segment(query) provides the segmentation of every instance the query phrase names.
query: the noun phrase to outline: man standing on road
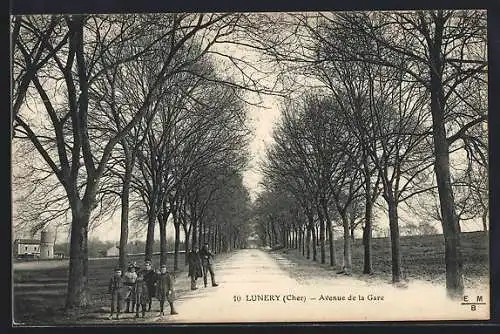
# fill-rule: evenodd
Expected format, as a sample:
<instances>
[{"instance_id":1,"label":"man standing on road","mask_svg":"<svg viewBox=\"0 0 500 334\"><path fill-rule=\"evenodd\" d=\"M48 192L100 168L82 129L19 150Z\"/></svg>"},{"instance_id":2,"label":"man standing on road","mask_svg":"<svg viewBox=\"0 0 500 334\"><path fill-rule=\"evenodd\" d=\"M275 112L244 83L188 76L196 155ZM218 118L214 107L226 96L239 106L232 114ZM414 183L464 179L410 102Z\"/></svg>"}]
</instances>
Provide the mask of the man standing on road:
<instances>
[{"instance_id":1,"label":"man standing on road","mask_svg":"<svg viewBox=\"0 0 500 334\"><path fill-rule=\"evenodd\" d=\"M189 271L188 275L191 279L191 290L195 290L197 289L196 284L197 278L202 277L203 275L203 269L198 247L194 246L188 255L188 259Z\"/></svg>"},{"instance_id":2,"label":"man standing on road","mask_svg":"<svg viewBox=\"0 0 500 334\"><path fill-rule=\"evenodd\" d=\"M212 252L209 250L209 246L208 242L205 242L203 247L201 251L200 250L201 261L202 259L203 270L204 286L207 287L207 271L210 272L211 282L212 280L212 286L215 287L219 285L215 282L215 280L214 273L212 265L214 256Z\"/></svg>"}]
</instances>

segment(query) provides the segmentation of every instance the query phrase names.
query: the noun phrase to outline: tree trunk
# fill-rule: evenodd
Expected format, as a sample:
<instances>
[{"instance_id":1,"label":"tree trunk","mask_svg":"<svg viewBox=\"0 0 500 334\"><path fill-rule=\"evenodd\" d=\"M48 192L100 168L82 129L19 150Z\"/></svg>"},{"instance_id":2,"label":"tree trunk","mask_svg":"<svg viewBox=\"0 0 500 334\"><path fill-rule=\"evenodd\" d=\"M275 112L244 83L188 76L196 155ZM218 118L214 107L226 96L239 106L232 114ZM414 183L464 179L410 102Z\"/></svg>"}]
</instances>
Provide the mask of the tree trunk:
<instances>
[{"instance_id":1,"label":"tree trunk","mask_svg":"<svg viewBox=\"0 0 500 334\"><path fill-rule=\"evenodd\" d=\"M273 245L272 232L270 225L272 223L268 222L267 225L266 230L268 235L268 239L269 247L271 247L272 249Z\"/></svg>"},{"instance_id":2,"label":"tree trunk","mask_svg":"<svg viewBox=\"0 0 500 334\"><path fill-rule=\"evenodd\" d=\"M278 227L278 229L281 240L280 241L281 245L286 248L287 247L286 236L286 231L282 225Z\"/></svg>"},{"instance_id":3,"label":"tree trunk","mask_svg":"<svg viewBox=\"0 0 500 334\"><path fill-rule=\"evenodd\" d=\"M213 226L211 230L212 250L213 248L216 253L217 239L217 226Z\"/></svg>"},{"instance_id":4,"label":"tree trunk","mask_svg":"<svg viewBox=\"0 0 500 334\"><path fill-rule=\"evenodd\" d=\"M431 110L433 126L433 137L435 160L434 167L437 183L441 211L443 232L445 241L446 285L448 296L454 298L462 297L464 289L462 272L463 268L460 239L460 232L459 221L455 209L453 191L451 186L451 182L449 158L449 146L447 141L444 114L445 101L442 83L442 77L444 66L441 56L442 42L444 27L443 13L439 11L435 20L434 33L434 37L429 46L430 62L429 66L430 74Z\"/></svg>"},{"instance_id":5,"label":"tree trunk","mask_svg":"<svg viewBox=\"0 0 500 334\"><path fill-rule=\"evenodd\" d=\"M278 242L278 236L276 231L276 227L274 223L274 221L272 218L270 221L271 225L271 229L273 237L273 245L276 245Z\"/></svg>"},{"instance_id":6,"label":"tree trunk","mask_svg":"<svg viewBox=\"0 0 500 334\"><path fill-rule=\"evenodd\" d=\"M488 213L486 210L482 215L482 219L483 231L488 231L488 221L487 216L488 218Z\"/></svg>"},{"instance_id":7,"label":"tree trunk","mask_svg":"<svg viewBox=\"0 0 500 334\"><path fill-rule=\"evenodd\" d=\"M180 243L180 227L178 222L174 222L175 237L174 244L174 271L177 271L178 269L178 262Z\"/></svg>"},{"instance_id":8,"label":"tree trunk","mask_svg":"<svg viewBox=\"0 0 500 334\"><path fill-rule=\"evenodd\" d=\"M344 214L342 214L343 230L344 247L343 248L343 272L346 274L351 274L352 270L352 247L350 233L350 226L348 217Z\"/></svg>"},{"instance_id":9,"label":"tree trunk","mask_svg":"<svg viewBox=\"0 0 500 334\"><path fill-rule=\"evenodd\" d=\"M184 264L187 265L188 263L189 244L189 241L190 237L188 229L185 223L181 226L183 226L184 234L184 252L185 250L184 257Z\"/></svg>"},{"instance_id":10,"label":"tree trunk","mask_svg":"<svg viewBox=\"0 0 500 334\"><path fill-rule=\"evenodd\" d=\"M315 247L318 248L316 247L320 246L320 239L319 237L320 233L319 228L319 224L317 225L315 225L315 233L313 237L314 239L315 237Z\"/></svg>"},{"instance_id":11,"label":"tree trunk","mask_svg":"<svg viewBox=\"0 0 500 334\"><path fill-rule=\"evenodd\" d=\"M306 252L306 258L308 259L312 258L310 257L311 249L311 228L309 224L306 229L306 245L307 243Z\"/></svg>"},{"instance_id":12,"label":"tree trunk","mask_svg":"<svg viewBox=\"0 0 500 334\"><path fill-rule=\"evenodd\" d=\"M363 272L365 274L373 274L371 255L371 250L372 228L372 211L373 205L370 193L368 192L365 199L366 203L365 204L365 220L363 230L364 261Z\"/></svg>"},{"instance_id":13,"label":"tree trunk","mask_svg":"<svg viewBox=\"0 0 500 334\"><path fill-rule=\"evenodd\" d=\"M327 226L329 244L330 266L336 266L336 259L335 244L334 233L332 223L329 215L327 202L325 198L322 202L321 208L323 211Z\"/></svg>"},{"instance_id":14,"label":"tree trunk","mask_svg":"<svg viewBox=\"0 0 500 334\"><path fill-rule=\"evenodd\" d=\"M319 209L318 211L319 223L320 235L319 233L320 244L320 248L321 264L323 264L326 262L326 258L325 239L325 225L324 218Z\"/></svg>"},{"instance_id":15,"label":"tree trunk","mask_svg":"<svg viewBox=\"0 0 500 334\"><path fill-rule=\"evenodd\" d=\"M283 227L283 225L280 229L281 243L284 248L288 247L287 246L287 242L286 231Z\"/></svg>"},{"instance_id":16,"label":"tree trunk","mask_svg":"<svg viewBox=\"0 0 500 334\"><path fill-rule=\"evenodd\" d=\"M198 241L197 236L198 238L197 231L197 222L195 216L191 223L192 225L192 232L191 230L192 235L192 239L191 243L192 247L194 247L198 245Z\"/></svg>"},{"instance_id":17,"label":"tree trunk","mask_svg":"<svg viewBox=\"0 0 500 334\"><path fill-rule=\"evenodd\" d=\"M166 264L167 262L167 251L166 232L166 223L162 221L159 222L160 234L160 265ZM161 214L160 217L162 216Z\"/></svg>"},{"instance_id":18,"label":"tree trunk","mask_svg":"<svg viewBox=\"0 0 500 334\"><path fill-rule=\"evenodd\" d=\"M300 235L301 241L300 240L302 251L302 255L305 256L305 244L304 231L301 227Z\"/></svg>"},{"instance_id":19,"label":"tree trunk","mask_svg":"<svg viewBox=\"0 0 500 334\"><path fill-rule=\"evenodd\" d=\"M293 230L290 228L288 228L288 240L289 248L293 248L294 247L293 238Z\"/></svg>"},{"instance_id":20,"label":"tree trunk","mask_svg":"<svg viewBox=\"0 0 500 334\"><path fill-rule=\"evenodd\" d=\"M201 219L199 221L198 233L199 231L198 240L198 246L200 250L203 245L203 231L204 225Z\"/></svg>"},{"instance_id":21,"label":"tree trunk","mask_svg":"<svg viewBox=\"0 0 500 334\"><path fill-rule=\"evenodd\" d=\"M389 212L389 222L391 243L392 265L392 283L400 282L401 278L401 267L400 248L399 231L398 218L397 205L395 201L391 199L387 200Z\"/></svg>"},{"instance_id":22,"label":"tree trunk","mask_svg":"<svg viewBox=\"0 0 500 334\"><path fill-rule=\"evenodd\" d=\"M148 214L148 224L146 240L145 251L145 260L152 260L153 256L154 236L155 227L156 219L156 217L151 213L155 211L154 209L153 211L149 213Z\"/></svg>"},{"instance_id":23,"label":"tree trunk","mask_svg":"<svg viewBox=\"0 0 500 334\"><path fill-rule=\"evenodd\" d=\"M216 251L217 254L219 251L218 247L216 246L218 246L219 230L219 226L217 225L215 226L214 241L214 248Z\"/></svg>"},{"instance_id":24,"label":"tree trunk","mask_svg":"<svg viewBox=\"0 0 500 334\"><path fill-rule=\"evenodd\" d=\"M333 229L332 223L330 219L328 219L327 222L327 227L329 239L329 244L330 262L330 266L336 266L336 260L335 243Z\"/></svg>"},{"instance_id":25,"label":"tree trunk","mask_svg":"<svg viewBox=\"0 0 500 334\"><path fill-rule=\"evenodd\" d=\"M126 161L127 166L126 167L122 188L121 199L121 212L120 231L119 254L119 265L122 269L123 272L125 272L127 264L127 255L128 233L128 227L129 205L130 184L132 175L132 167L128 166L131 161Z\"/></svg>"},{"instance_id":26,"label":"tree trunk","mask_svg":"<svg viewBox=\"0 0 500 334\"><path fill-rule=\"evenodd\" d=\"M219 231L219 252L222 252L223 250L223 242L224 234L220 233L223 231Z\"/></svg>"},{"instance_id":27,"label":"tree trunk","mask_svg":"<svg viewBox=\"0 0 500 334\"><path fill-rule=\"evenodd\" d=\"M77 309L87 307L89 303L88 282L88 228L90 213L83 209L73 208L72 211L72 217L70 251L69 270L68 285L66 299L66 309Z\"/></svg>"},{"instance_id":28,"label":"tree trunk","mask_svg":"<svg viewBox=\"0 0 500 334\"><path fill-rule=\"evenodd\" d=\"M166 226L168 218L168 213L162 212L162 213L158 215L158 219L160 236L160 265L167 264L167 245Z\"/></svg>"},{"instance_id":29,"label":"tree trunk","mask_svg":"<svg viewBox=\"0 0 500 334\"><path fill-rule=\"evenodd\" d=\"M302 255L303 257L304 253L302 245L302 239L303 241L302 234L302 227L298 227L300 228L297 228L297 248Z\"/></svg>"},{"instance_id":30,"label":"tree trunk","mask_svg":"<svg viewBox=\"0 0 500 334\"><path fill-rule=\"evenodd\" d=\"M317 261L317 244L318 246L317 239L317 233L316 229L313 224L312 219L313 219L311 216L311 225L312 241L312 245L313 245L312 249L313 255L312 259L313 261Z\"/></svg>"},{"instance_id":31,"label":"tree trunk","mask_svg":"<svg viewBox=\"0 0 500 334\"><path fill-rule=\"evenodd\" d=\"M293 231L294 243L294 248L297 249L299 248L299 233L296 227Z\"/></svg>"}]
</instances>

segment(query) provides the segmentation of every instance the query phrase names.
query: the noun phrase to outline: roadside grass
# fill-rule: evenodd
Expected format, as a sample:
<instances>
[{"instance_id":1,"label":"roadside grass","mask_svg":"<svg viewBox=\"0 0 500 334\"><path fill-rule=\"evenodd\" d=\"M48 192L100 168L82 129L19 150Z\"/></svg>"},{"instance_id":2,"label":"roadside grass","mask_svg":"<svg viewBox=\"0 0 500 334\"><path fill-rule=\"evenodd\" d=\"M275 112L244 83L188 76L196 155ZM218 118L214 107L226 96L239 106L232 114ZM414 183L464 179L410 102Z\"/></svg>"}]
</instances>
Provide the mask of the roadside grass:
<instances>
[{"instance_id":1,"label":"roadside grass","mask_svg":"<svg viewBox=\"0 0 500 334\"><path fill-rule=\"evenodd\" d=\"M67 288L68 266L56 265L52 267L44 265L35 269L28 267L13 270L13 323L32 325L77 323L84 319L96 321L109 315L110 300L107 291L109 280L113 273L113 269L118 263L117 257L107 259L89 259L88 267L89 273L89 307L84 310L84 314L67 314L64 310L64 305ZM175 274L177 278L185 271L184 257L182 253L179 257L179 269ZM143 255L128 257L132 261L136 261L141 268L143 264ZM186 284L176 284L176 295L184 293ZM173 256L167 256L167 268L173 268ZM159 303L154 299L152 313L156 315ZM154 267L159 267L159 255L152 259ZM132 318L134 314L126 314L123 318Z\"/></svg>"},{"instance_id":2,"label":"roadside grass","mask_svg":"<svg viewBox=\"0 0 500 334\"><path fill-rule=\"evenodd\" d=\"M444 240L442 235L426 235L424 236L402 236L400 240L401 254L402 279L406 281L417 280L423 280L434 283L441 283L445 281ZM489 239L488 232L468 232L461 235L464 275L464 286L470 287L480 284L489 284ZM373 238L372 243L372 260L373 276L363 275L364 251L362 240L356 238L352 247L352 275L361 279L390 281L392 276L390 238ZM319 274L325 278L334 276L342 269L343 251L343 240L336 240L335 247L337 266L333 267L329 265L330 261L328 243L325 252L325 264L321 264L320 246L317 246L317 261L312 261L312 249L311 253L311 259L307 260L299 249L283 249L271 251L279 253L287 259L300 265L295 267L300 279L307 280ZM312 269L319 267L326 269L320 272Z\"/></svg>"}]
</instances>

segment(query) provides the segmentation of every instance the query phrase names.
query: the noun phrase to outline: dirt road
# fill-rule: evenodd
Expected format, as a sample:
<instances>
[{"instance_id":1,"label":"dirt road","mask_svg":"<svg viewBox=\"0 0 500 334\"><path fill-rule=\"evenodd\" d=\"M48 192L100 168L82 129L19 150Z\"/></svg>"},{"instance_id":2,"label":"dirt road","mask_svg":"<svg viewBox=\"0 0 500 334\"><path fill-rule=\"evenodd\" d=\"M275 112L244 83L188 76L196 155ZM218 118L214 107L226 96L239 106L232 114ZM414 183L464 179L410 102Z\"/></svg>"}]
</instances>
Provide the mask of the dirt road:
<instances>
[{"instance_id":1,"label":"dirt road","mask_svg":"<svg viewBox=\"0 0 500 334\"><path fill-rule=\"evenodd\" d=\"M223 260L216 261L215 270L218 287L203 287L203 279L198 281L198 290L190 291L177 300L176 305L179 315L154 318L152 322L185 323L212 322L315 322L320 321L409 320L476 319L487 319L489 315L488 290L478 291L467 291L469 301L476 302L479 295L486 305L480 304L475 306L475 311L471 309L471 305L462 305L460 301L449 301L445 296L445 286L436 286L421 282L410 282L406 288L397 288L388 283L375 280L369 282L342 275L330 279L320 278L306 281L294 279L294 264L278 254L256 249L239 250ZM188 278L178 277L178 284L187 284ZM317 270L326 270L318 267Z\"/></svg>"}]
</instances>

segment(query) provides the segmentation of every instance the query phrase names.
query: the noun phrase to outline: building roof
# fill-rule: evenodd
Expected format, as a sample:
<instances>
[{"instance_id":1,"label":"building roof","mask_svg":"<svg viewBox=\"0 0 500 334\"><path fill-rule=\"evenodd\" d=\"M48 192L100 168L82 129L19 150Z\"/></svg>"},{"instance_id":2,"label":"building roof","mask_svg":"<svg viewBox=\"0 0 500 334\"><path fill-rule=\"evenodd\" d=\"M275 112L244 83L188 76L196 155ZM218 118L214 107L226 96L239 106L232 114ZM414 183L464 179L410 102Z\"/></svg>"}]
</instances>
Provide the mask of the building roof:
<instances>
[{"instance_id":1,"label":"building roof","mask_svg":"<svg viewBox=\"0 0 500 334\"><path fill-rule=\"evenodd\" d=\"M40 244L40 240L32 239L16 239L15 242L19 244Z\"/></svg>"}]
</instances>

